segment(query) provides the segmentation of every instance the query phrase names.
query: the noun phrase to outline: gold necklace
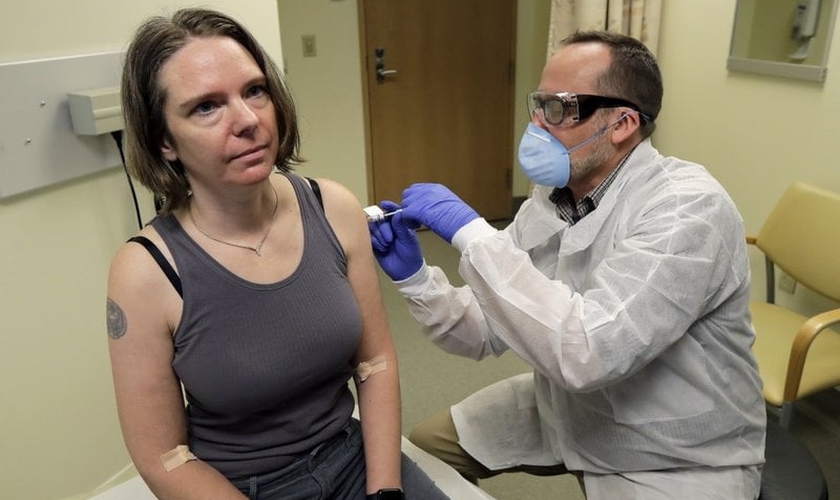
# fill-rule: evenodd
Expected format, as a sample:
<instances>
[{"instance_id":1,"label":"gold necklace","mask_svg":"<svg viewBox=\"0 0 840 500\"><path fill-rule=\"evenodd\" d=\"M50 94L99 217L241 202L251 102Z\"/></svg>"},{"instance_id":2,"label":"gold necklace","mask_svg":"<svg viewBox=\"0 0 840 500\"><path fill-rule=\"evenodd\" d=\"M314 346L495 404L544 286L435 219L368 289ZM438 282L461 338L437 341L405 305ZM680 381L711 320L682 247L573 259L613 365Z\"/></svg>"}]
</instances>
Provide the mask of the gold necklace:
<instances>
[{"instance_id":1,"label":"gold necklace","mask_svg":"<svg viewBox=\"0 0 840 500\"><path fill-rule=\"evenodd\" d=\"M192 223L198 231L208 238L216 242L233 247L245 249L253 251L257 256L261 256L261 249L267 238L274 224L277 215L277 211L279 203L277 192L272 184L272 188L274 195L274 208L269 226L262 238L256 246L249 245L225 241L209 234L199 226L195 222L192 212L191 207L188 211L189 216Z\"/></svg>"}]
</instances>

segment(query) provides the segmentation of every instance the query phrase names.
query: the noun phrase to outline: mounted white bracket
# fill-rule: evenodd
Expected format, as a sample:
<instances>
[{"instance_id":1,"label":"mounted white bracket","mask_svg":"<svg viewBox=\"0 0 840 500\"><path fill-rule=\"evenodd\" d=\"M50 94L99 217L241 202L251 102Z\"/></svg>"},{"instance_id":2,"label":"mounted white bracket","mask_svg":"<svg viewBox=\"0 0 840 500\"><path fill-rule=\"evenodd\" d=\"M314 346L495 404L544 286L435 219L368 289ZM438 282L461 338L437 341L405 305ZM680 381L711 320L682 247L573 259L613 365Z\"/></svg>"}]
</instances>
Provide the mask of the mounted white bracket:
<instances>
[{"instance_id":1,"label":"mounted white bracket","mask_svg":"<svg viewBox=\"0 0 840 500\"><path fill-rule=\"evenodd\" d=\"M75 132L80 135L99 135L124 129L119 87L108 87L82 91L68 94L68 98L73 127Z\"/></svg>"},{"instance_id":2,"label":"mounted white bracket","mask_svg":"<svg viewBox=\"0 0 840 500\"><path fill-rule=\"evenodd\" d=\"M0 63L0 144L0 206L9 197L121 166L121 159L113 138L106 135L79 135L74 129L71 117L68 94L87 89L99 89L119 84L123 56L120 51L99 53L25 61ZM116 125L104 126L104 116L94 122L103 122L103 131Z\"/></svg>"}]
</instances>

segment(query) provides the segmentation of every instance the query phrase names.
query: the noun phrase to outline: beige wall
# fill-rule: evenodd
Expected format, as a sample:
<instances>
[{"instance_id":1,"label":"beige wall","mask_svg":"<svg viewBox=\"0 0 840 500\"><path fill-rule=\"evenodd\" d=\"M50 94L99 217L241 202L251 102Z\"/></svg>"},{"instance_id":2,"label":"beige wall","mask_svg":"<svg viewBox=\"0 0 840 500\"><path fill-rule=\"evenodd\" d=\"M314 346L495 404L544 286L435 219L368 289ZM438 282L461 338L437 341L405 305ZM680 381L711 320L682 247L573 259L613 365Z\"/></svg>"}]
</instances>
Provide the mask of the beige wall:
<instances>
[{"instance_id":1,"label":"beige wall","mask_svg":"<svg viewBox=\"0 0 840 500\"><path fill-rule=\"evenodd\" d=\"M51 499L93 487L127 462L116 422L106 348L103 305L108 261L115 250L136 228L123 171L116 170L0 202L0 395L0 441L4 452L0 464L1 497ZM665 2L659 54L666 85L665 105L654 141L662 152L703 163L727 187L744 215L748 230L756 230L787 184L802 179L840 192L840 174L834 149L840 121L840 33L834 34L827 81L823 84L728 72L725 67L736 0L693 2L669 0ZM361 200L367 200L355 0L278 0L278 4L217 0L204 3L238 14L279 61L282 30L290 83L301 108L305 155L311 160L302 173L332 177L347 184ZM140 19L161 9L158 2L116 2L101 0L66 2L35 0L18 4L14 14L0 16L0 63L121 48ZM544 55L544 25L537 25L547 14L548 0L520 0L520 27L520 72L516 79L519 94L536 84ZM304 60L300 55L300 34L317 34L319 57ZM525 195L528 185L519 178L514 194ZM524 125L524 116L518 115L516 129ZM151 211L145 198L144 217Z\"/></svg>"},{"instance_id":2,"label":"beige wall","mask_svg":"<svg viewBox=\"0 0 840 500\"><path fill-rule=\"evenodd\" d=\"M124 172L117 168L102 174L6 200L0 200L0 405L0 498L53 499L93 488L128 463L116 419L107 352L104 311L107 268L114 250L137 229ZM142 17L163 12L160 1L117 2L109 0L78 0L71 2L34 0L16 3L13 11L6 8L0 18L0 62L11 62L122 49ZM278 61L282 55L275 2L241 2L237 0L210 0L202 3L228 11L243 20ZM184 2L166 2L167 8L188 4ZM149 215L148 202L143 209Z\"/></svg>"},{"instance_id":3,"label":"beige wall","mask_svg":"<svg viewBox=\"0 0 840 500\"><path fill-rule=\"evenodd\" d=\"M664 105L655 139L656 146L665 154L684 157L705 165L729 190L744 215L748 230L755 231L785 188L794 180L804 180L840 192L840 171L835 148L840 122L840 30L834 33L827 80L821 84L799 80L727 71L726 63L736 0L719 0L713 3L665 1L659 57L665 85Z\"/></svg>"},{"instance_id":4,"label":"beige wall","mask_svg":"<svg viewBox=\"0 0 840 500\"><path fill-rule=\"evenodd\" d=\"M733 38L733 56L741 58L750 58L788 63L793 61L788 57L799 49L800 42L791 38L791 24L798 1L793 0L775 1L741 0L738 5L737 36ZM806 58L800 63L810 65L821 65L827 52L824 48L833 22L832 14L835 8L835 1L821 1L816 35L809 42L809 47Z\"/></svg>"},{"instance_id":5,"label":"beige wall","mask_svg":"<svg viewBox=\"0 0 840 500\"><path fill-rule=\"evenodd\" d=\"M840 126L840 29L833 36L834 50L829 52L828 79L824 84L728 71L726 65L737 0L719 0L712 2L664 1L658 54L665 83L665 101L654 143L664 154L682 157L705 165L727 188L742 211L748 231L756 231L786 186L795 180L805 180L840 192L840 169L836 165L832 141ZM352 100L361 92L356 0L277 0L289 82L296 95L305 130L303 150L310 162L303 171L335 178L347 183L361 200L368 200L365 177L361 100ZM544 61L550 0L519 0L516 90L518 103L529 89L536 87ZM302 58L300 35L315 34L318 40L318 58ZM514 196L527 196L529 182L515 166ZM763 262L752 254L756 290L763 289ZM526 122L524 106L516 106L515 146ZM811 307L810 298L806 296L803 308Z\"/></svg>"},{"instance_id":6,"label":"beige wall","mask_svg":"<svg viewBox=\"0 0 840 500\"><path fill-rule=\"evenodd\" d=\"M725 184L743 211L749 230L755 230L783 189L794 179L808 180L840 191L840 169L833 168L832 134L840 128L840 43L840 30L833 35L835 49L829 53L828 79L824 84L727 71L726 66L736 1L686 2L666 0L663 7L663 25L660 38L659 59L665 82L665 103L654 142L665 153L701 162ZM360 100L346 103L360 92L360 71L356 7L356 0L277 0L289 84L296 96L304 127L304 155L311 160L304 171L345 180L363 201L368 198L364 179L363 112ZM519 0L517 100L537 84L545 53L549 0ZM302 58L300 35L315 34L318 40L318 58ZM517 141L526 121L523 106L517 106L514 131ZM516 168L514 195L527 195L528 183Z\"/></svg>"},{"instance_id":7,"label":"beige wall","mask_svg":"<svg viewBox=\"0 0 840 500\"><path fill-rule=\"evenodd\" d=\"M827 80L822 84L799 80L727 71L726 64L736 0L720 0L713 2L689 2L669 0L664 2L659 57L665 85L664 105L654 142L663 154L682 157L705 165L729 191L743 215L748 232L755 232L787 186L799 179L840 193L840 164L837 157L837 136L840 129L840 28L834 32L829 53ZM779 300L783 303L795 303L806 312L822 305L807 293L790 297L780 292ZM754 252L751 256L755 290L763 290L763 261Z\"/></svg>"},{"instance_id":8,"label":"beige wall","mask_svg":"<svg viewBox=\"0 0 840 500\"><path fill-rule=\"evenodd\" d=\"M329 177L344 183L363 201L373 203L377 201L369 198L365 174L364 115L361 99L362 66L360 60L357 0L278 0L281 29L288 81L298 104L301 122L303 155L308 161L300 170L303 174ZM524 100L525 92L536 87L545 60L550 0L522 0L518 4L515 122L516 146L527 121ZM302 54L301 35L316 35L317 56L304 58ZM514 168L514 194L525 196L529 187L527 178ZM511 162L515 161L515 150Z\"/></svg>"},{"instance_id":9,"label":"beige wall","mask_svg":"<svg viewBox=\"0 0 840 500\"><path fill-rule=\"evenodd\" d=\"M363 120L360 53L355 0L278 0L280 28L284 45L284 57L288 83L298 105L302 145L301 152L307 162L297 169L303 175L329 177L344 184L362 200L367 200L367 190ZM315 35L317 56L309 59L302 56L301 35Z\"/></svg>"},{"instance_id":10,"label":"beige wall","mask_svg":"<svg viewBox=\"0 0 840 500\"><path fill-rule=\"evenodd\" d=\"M517 16L517 39L515 89L514 143L513 159L513 192L514 196L524 197L528 195L531 185L529 180L521 171L518 166L517 154L520 137L530 119L527 112L525 95L538 87L543 67L546 61L547 44L549 25L548 21L550 13L551 0L519 0L518 5Z\"/></svg>"}]
</instances>

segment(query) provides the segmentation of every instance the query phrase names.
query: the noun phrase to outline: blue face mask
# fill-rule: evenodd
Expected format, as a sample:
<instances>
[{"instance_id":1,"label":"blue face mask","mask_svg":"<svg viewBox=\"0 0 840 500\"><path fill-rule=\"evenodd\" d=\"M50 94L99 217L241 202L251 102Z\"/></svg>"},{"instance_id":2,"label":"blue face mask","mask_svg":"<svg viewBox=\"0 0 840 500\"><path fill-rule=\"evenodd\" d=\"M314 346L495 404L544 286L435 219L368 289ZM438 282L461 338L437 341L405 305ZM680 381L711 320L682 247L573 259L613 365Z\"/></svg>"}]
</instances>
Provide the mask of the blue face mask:
<instances>
[{"instance_id":1,"label":"blue face mask","mask_svg":"<svg viewBox=\"0 0 840 500\"><path fill-rule=\"evenodd\" d=\"M540 185L560 187L566 186L569 180L570 170L569 152L562 143L547 131L529 122L520 142L518 154L521 168L527 177L533 182Z\"/></svg>"},{"instance_id":2,"label":"blue face mask","mask_svg":"<svg viewBox=\"0 0 840 500\"><path fill-rule=\"evenodd\" d=\"M531 123L528 124L520 142L518 155L521 168L527 177L533 182L540 185L558 187L564 187L568 184L570 175L570 163L569 154L573 151L588 144L603 134L610 128L625 118L627 114L622 114L622 116L612 124L599 130L589 138L579 144L568 149L549 132Z\"/></svg>"}]
</instances>

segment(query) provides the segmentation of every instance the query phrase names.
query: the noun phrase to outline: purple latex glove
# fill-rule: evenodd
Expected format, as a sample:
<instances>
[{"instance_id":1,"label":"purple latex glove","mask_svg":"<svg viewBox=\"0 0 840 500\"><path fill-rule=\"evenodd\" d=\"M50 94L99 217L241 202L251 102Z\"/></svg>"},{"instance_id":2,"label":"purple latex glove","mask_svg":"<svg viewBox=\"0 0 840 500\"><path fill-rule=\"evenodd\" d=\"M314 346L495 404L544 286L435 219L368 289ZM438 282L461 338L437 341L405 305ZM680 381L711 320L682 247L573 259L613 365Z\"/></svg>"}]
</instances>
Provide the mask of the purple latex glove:
<instances>
[{"instance_id":1,"label":"purple latex glove","mask_svg":"<svg viewBox=\"0 0 840 500\"><path fill-rule=\"evenodd\" d=\"M478 213L446 187L440 184L424 183L410 185L403 193L403 219L413 221L424 225L449 243L457 231L471 221L479 217Z\"/></svg>"},{"instance_id":2,"label":"purple latex glove","mask_svg":"<svg viewBox=\"0 0 840 500\"><path fill-rule=\"evenodd\" d=\"M417 226L411 224L403 218L403 213L399 212L388 218L377 222L368 222L374 255L383 271L394 281L400 281L411 277L422 267L424 260L419 241L414 230ZM386 212L391 212L401 207L392 201L382 201L379 206Z\"/></svg>"}]
</instances>

